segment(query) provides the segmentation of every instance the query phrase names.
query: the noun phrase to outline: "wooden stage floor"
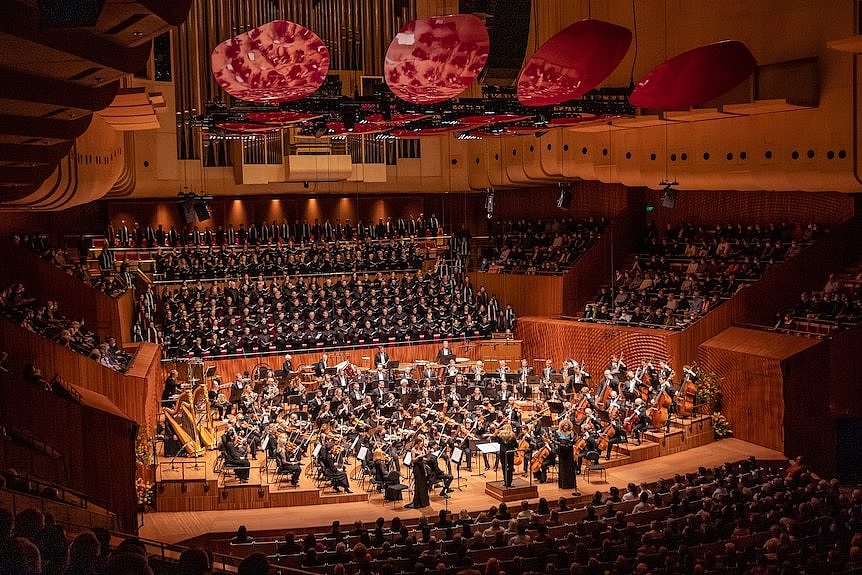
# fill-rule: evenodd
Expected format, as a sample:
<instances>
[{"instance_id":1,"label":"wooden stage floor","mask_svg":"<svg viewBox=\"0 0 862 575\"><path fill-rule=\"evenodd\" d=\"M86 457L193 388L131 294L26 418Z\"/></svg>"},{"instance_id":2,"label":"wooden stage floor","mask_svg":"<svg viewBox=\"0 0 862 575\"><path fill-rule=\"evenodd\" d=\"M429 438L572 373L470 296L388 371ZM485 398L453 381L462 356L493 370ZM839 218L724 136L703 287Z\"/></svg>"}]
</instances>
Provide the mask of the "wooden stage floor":
<instances>
[{"instance_id":1,"label":"wooden stage floor","mask_svg":"<svg viewBox=\"0 0 862 575\"><path fill-rule=\"evenodd\" d=\"M447 508L456 512L465 508L473 512L498 504L496 500L485 494L485 482L496 480L492 469L485 478L472 476L462 469L462 478L466 476L467 481L462 483L462 490L456 490L447 502L432 492L430 507L420 510L406 509L402 506L409 502L405 494L405 500L396 504L388 503L384 505L382 495L373 493L359 501L339 500L338 496L332 496L333 502L302 506L209 511L155 512L145 514L144 523L139 532L142 537L170 543L177 543L210 533L232 533L243 523L250 531L291 529L328 525L334 520L340 520L344 526L358 519L368 523L381 516L386 517L414 518L421 515L436 516L441 509ZM578 488L583 493L606 492L613 484L623 489L628 482L654 481L660 478L671 478L676 473L695 472L699 466L713 466L753 455L761 459L781 459L785 456L777 451L735 439L726 439L677 453L607 469L607 481L594 477L588 484L583 475L578 477ZM538 485L539 496L555 502L561 496L571 497L571 491L558 489L555 483ZM357 480L350 483L355 493L363 493Z\"/></svg>"}]
</instances>

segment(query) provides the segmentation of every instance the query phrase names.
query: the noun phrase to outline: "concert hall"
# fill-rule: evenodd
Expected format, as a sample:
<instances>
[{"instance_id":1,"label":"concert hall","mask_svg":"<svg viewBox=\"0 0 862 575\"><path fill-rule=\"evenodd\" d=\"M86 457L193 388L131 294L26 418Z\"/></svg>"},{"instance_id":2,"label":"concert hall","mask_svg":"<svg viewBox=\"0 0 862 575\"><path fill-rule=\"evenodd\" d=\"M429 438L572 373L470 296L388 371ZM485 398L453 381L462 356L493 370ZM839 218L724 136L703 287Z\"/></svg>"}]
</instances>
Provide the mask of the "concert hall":
<instances>
[{"instance_id":1,"label":"concert hall","mask_svg":"<svg viewBox=\"0 0 862 575\"><path fill-rule=\"evenodd\" d=\"M0 509L0 575L862 575L862 0L5 0L0 3Z\"/></svg>"}]
</instances>

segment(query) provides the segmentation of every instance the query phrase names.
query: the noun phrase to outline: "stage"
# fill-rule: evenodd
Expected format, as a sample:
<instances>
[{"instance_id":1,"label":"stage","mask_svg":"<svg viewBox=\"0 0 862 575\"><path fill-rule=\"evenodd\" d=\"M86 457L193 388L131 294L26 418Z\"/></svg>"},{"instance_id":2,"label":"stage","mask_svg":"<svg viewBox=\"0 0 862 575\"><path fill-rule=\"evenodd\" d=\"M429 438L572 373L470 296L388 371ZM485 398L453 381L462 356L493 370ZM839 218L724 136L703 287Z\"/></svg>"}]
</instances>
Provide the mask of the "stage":
<instances>
[{"instance_id":1,"label":"stage","mask_svg":"<svg viewBox=\"0 0 862 575\"><path fill-rule=\"evenodd\" d=\"M229 508L240 499L244 501L259 499L260 485L250 482L240 487L210 488L218 497L227 492L228 507L203 511L152 512L144 515L140 536L170 543L180 543L208 534L232 534L240 524L245 524L251 531L286 530L328 525L335 519L347 524L358 519L369 523L380 517L414 518L421 515L436 516L440 509L478 511L500 502L485 494L486 482L503 479L491 470L483 477L473 476L462 469L462 478L466 479L447 501L432 491L430 506L420 510L404 509L410 498L406 492L404 500L395 504L383 501L383 495L375 492L368 494L354 481L350 482L355 495L331 495L331 489L319 495L314 507L306 505L289 507ZM582 475L578 479L578 487L587 499L596 491L606 492L611 485L623 488L629 482L654 481L659 478L672 478L674 474L696 471L699 466L712 466L753 456L763 459L781 459L785 456L777 451L735 439L726 439L680 452L608 468L606 481L594 476L589 484ZM554 482L538 485L538 496L553 501L562 496L571 497L571 490L560 490ZM203 481L188 481L186 493L180 493L180 481L171 481L176 483L176 496L195 500L202 496L191 490L203 485ZM296 498L311 487L301 483ZM267 491L270 498L281 490ZM283 489L285 494L291 492L289 487ZM270 488L264 483L264 492Z\"/></svg>"}]
</instances>

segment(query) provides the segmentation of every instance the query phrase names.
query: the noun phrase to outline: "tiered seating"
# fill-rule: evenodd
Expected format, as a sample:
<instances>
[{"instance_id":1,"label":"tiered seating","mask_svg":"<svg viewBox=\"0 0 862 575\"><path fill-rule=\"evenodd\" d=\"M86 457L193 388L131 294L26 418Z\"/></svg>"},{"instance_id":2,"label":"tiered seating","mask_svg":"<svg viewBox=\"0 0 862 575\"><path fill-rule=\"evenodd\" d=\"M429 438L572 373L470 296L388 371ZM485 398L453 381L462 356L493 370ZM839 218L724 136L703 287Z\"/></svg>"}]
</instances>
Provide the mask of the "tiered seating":
<instances>
[{"instance_id":1,"label":"tiered seating","mask_svg":"<svg viewBox=\"0 0 862 575\"><path fill-rule=\"evenodd\" d=\"M419 272L400 275L393 273L371 277L354 275L351 279L316 278L243 280L181 286L164 292L156 314L161 323L166 357L271 353L280 351L425 341L443 338L464 338L485 337L496 331L511 330L516 319L510 309L501 310L495 299L482 292L475 295L468 281L460 282L450 276Z\"/></svg>"},{"instance_id":2,"label":"tiered seating","mask_svg":"<svg viewBox=\"0 0 862 575\"><path fill-rule=\"evenodd\" d=\"M862 264L858 262L841 272L830 274L823 288L819 291L801 293L799 300L793 308L785 312L778 318L775 329L792 333L799 332L823 336L830 336L844 328L858 324L862 316Z\"/></svg>"},{"instance_id":3,"label":"tiered seating","mask_svg":"<svg viewBox=\"0 0 862 575\"><path fill-rule=\"evenodd\" d=\"M354 273L415 270L420 268L427 255L426 246L416 238L402 239L331 242L293 243L275 245L237 246L219 248L187 246L158 252L154 255L155 265L154 278L158 281L166 280L207 279L250 276L272 277L286 275L321 275L335 273Z\"/></svg>"},{"instance_id":4,"label":"tiered seating","mask_svg":"<svg viewBox=\"0 0 862 575\"><path fill-rule=\"evenodd\" d=\"M425 570L454 575L472 568L481 573L659 573L733 573L768 572L784 564L814 572L839 572L860 568L858 531L858 520L839 526L835 520L862 503L862 491L841 495L837 482L827 482L802 470L790 473L784 466L763 465L751 459L647 485L629 485L622 496L617 488L574 506L563 498L555 507L544 501L510 510L501 505L477 514L440 512L439 520L386 521L381 517L371 527L358 522L346 530L336 521L329 530L294 530L281 537L250 536L243 526L234 539L210 542L236 556L266 555L272 564L324 573L417 573L417 563Z\"/></svg>"},{"instance_id":5,"label":"tiered seating","mask_svg":"<svg viewBox=\"0 0 862 575\"><path fill-rule=\"evenodd\" d=\"M601 234L608 222L605 218L595 218L583 219L565 218L560 220L510 221L497 223L489 234L488 245L481 250L480 271L492 273L546 274L556 274L565 272L595 241Z\"/></svg>"},{"instance_id":6,"label":"tiered seating","mask_svg":"<svg viewBox=\"0 0 862 575\"><path fill-rule=\"evenodd\" d=\"M79 321L67 319L59 313L57 302L53 301L40 302L28 296L24 286L20 283L11 285L0 291L0 313L21 327L45 337L76 352L87 356L106 367L122 372L126 370L133 356L121 348L112 336L100 342L97 335L89 330Z\"/></svg>"},{"instance_id":7,"label":"tiered seating","mask_svg":"<svg viewBox=\"0 0 862 575\"><path fill-rule=\"evenodd\" d=\"M50 263L84 283L111 297L118 297L123 294L131 287L126 278L127 267L121 266L120 273L117 273L113 270L106 270L97 274L90 273L87 261L89 249L89 242L83 243L77 259L65 248L51 246L47 238L38 234L20 233L13 238L20 245L34 252L42 259Z\"/></svg>"},{"instance_id":8,"label":"tiered seating","mask_svg":"<svg viewBox=\"0 0 862 575\"><path fill-rule=\"evenodd\" d=\"M765 226L736 224L707 229L691 224L680 224L660 232L649 226L631 268L616 271L613 285L603 288L595 301L587 304L582 321L617 323L674 329L682 329L728 299L739 289L758 280L769 267L796 255L821 233L817 225L782 224Z\"/></svg>"}]
</instances>

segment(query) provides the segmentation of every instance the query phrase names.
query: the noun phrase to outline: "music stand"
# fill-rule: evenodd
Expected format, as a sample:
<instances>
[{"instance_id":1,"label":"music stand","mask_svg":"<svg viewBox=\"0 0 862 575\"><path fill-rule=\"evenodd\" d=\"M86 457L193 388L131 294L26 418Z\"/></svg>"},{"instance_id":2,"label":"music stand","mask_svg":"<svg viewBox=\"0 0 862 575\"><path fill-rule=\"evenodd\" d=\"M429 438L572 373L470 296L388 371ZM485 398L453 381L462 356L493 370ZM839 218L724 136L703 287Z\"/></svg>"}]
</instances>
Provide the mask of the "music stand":
<instances>
[{"instance_id":1,"label":"music stand","mask_svg":"<svg viewBox=\"0 0 862 575\"><path fill-rule=\"evenodd\" d=\"M499 461L500 448L500 444L495 442L490 442L492 443L477 444L478 450L485 455L492 453L497 454L497 465L495 465L495 481L499 480L498 479L498 475L500 464L503 463Z\"/></svg>"},{"instance_id":2,"label":"music stand","mask_svg":"<svg viewBox=\"0 0 862 575\"><path fill-rule=\"evenodd\" d=\"M450 457L450 461L455 463L457 476L456 479L456 489L462 492L461 481L467 482L467 478L462 478L460 474L460 466L464 453L461 448L455 447L452 451Z\"/></svg>"},{"instance_id":3,"label":"music stand","mask_svg":"<svg viewBox=\"0 0 862 575\"><path fill-rule=\"evenodd\" d=\"M400 360L389 360L385 366L383 367L388 370L392 370L398 368L400 364Z\"/></svg>"},{"instance_id":4,"label":"music stand","mask_svg":"<svg viewBox=\"0 0 862 575\"><path fill-rule=\"evenodd\" d=\"M333 375L333 376L337 375L337 368L335 367L329 367L325 368L324 373L325 374Z\"/></svg>"}]
</instances>

